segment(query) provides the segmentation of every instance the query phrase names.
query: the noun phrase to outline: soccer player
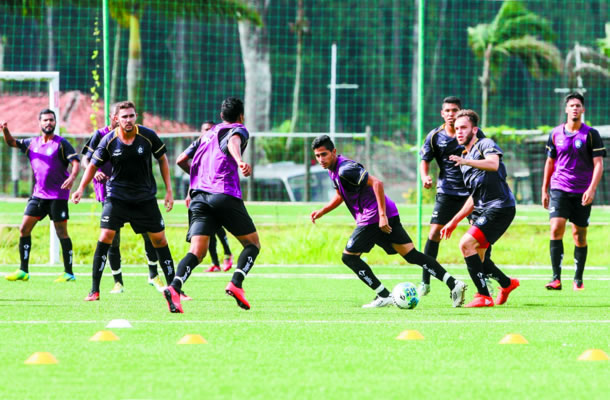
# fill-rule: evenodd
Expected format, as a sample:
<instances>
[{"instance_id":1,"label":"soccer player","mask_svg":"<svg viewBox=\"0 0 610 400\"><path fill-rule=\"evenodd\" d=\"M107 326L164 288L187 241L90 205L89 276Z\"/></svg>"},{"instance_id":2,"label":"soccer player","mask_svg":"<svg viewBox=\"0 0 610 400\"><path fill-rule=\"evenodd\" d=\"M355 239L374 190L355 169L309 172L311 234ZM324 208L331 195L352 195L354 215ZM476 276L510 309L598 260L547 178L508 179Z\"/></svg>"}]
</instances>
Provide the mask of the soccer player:
<instances>
[{"instance_id":1,"label":"soccer player","mask_svg":"<svg viewBox=\"0 0 610 400\"><path fill-rule=\"evenodd\" d=\"M215 235L210 236L209 248L210 256L212 260L212 264L205 272L215 272L222 271L226 272L230 270L233 264L233 259L225 229L220 227ZM212 121L207 121L202 124L201 129L202 135L196 140L182 153L178 157L176 161L177 165L190 176L191 161L201 142L201 137L216 124ZM217 241L216 237L217 235L223 247L224 255L223 265L221 269L216 248ZM187 194L186 201L187 208L190 204L190 194Z\"/></svg>"},{"instance_id":2,"label":"soccer player","mask_svg":"<svg viewBox=\"0 0 610 400\"><path fill-rule=\"evenodd\" d=\"M240 241L244 247L238 258L237 266L231 280L225 288L226 293L235 298L238 306L246 310L250 309L250 304L246 299L242 284L247 274L252 268L260 249L260 241L253 222L244 206L239 179L239 170L246 177L251 175L252 167L242 160L242 155L248 143L249 133L243 124L244 118L244 105L240 99L229 97L222 102L220 115L223 121L205 133L193 157L190 173L190 193L191 201L189 207L190 217L187 238L190 243L189 251L180 262L174 279L164 292L171 313L183 313L178 293L194 269L205 256L211 236L217 232L219 227L223 226Z\"/></svg>"},{"instance_id":3,"label":"soccer player","mask_svg":"<svg viewBox=\"0 0 610 400\"><path fill-rule=\"evenodd\" d=\"M66 282L75 281L75 277L72 269L73 257L72 243L67 231L67 222L69 218L68 205L69 192L79 171L80 163L79 158L71 144L64 138L54 134L56 126L56 115L51 109L44 109L39 114L39 125L42 135L32 138L15 140L9 131L7 122L0 120L5 142L11 147L17 147L28 157L34 174L35 184L32 195L28 201L19 230L20 234L19 246L20 262L20 269L5 277L9 281L29 281L29 259L31 251L31 233L36 223L48 215L54 224L55 230L61 244L64 267L64 274L56 279L55 282ZM72 166L71 173L67 172L70 165Z\"/></svg>"},{"instance_id":4,"label":"soccer player","mask_svg":"<svg viewBox=\"0 0 610 400\"><path fill-rule=\"evenodd\" d=\"M565 111L567 115L567 122L556 127L550 133L546 148L548 157L545 164L542 188L542 205L549 210L550 222L550 254L553 273L552 280L544 286L550 290L561 290L561 264L564 252L562 240L567 220L572 221L572 234L574 242L574 259L576 267L573 284L573 290L584 290L583 277L588 248L587 241L587 230L592 205L603 171L603 158L607 155L599 131L583 123L581 118L585 111L585 99L580 93L572 93L565 97ZM550 200L548 192L550 182Z\"/></svg>"},{"instance_id":5,"label":"soccer player","mask_svg":"<svg viewBox=\"0 0 610 400\"><path fill-rule=\"evenodd\" d=\"M459 144L464 146L463 157L450 154L449 159L460 166L465 184L470 196L462 208L441 230L441 237L448 238L462 219L472 213L472 225L460 240L460 248L465 260L468 271L477 289L474 300L464 307L482 307L493 306L494 302L488 290L485 280L485 275L490 275L499 282L501 287L495 302L500 305L506 302L510 293L520 285L517 279L507 277L490 259L486 260L487 249L501 237L510 225L515 215L515 199L506 181L506 169L501 159L503 153L493 140L488 138L478 139L477 134L479 117L475 111L462 109L456 116L455 122L456 136Z\"/></svg>"},{"instance_id":6,"label":"soccer player","mask_svg":"<svg viewBox=\"0 0 610 400\"><path fill-rule=\"evenodd\" d=\"M365 308L385 307L392 303L390 293L379 280L361 257L361 253L367 253L377 244L388 254L399 254L409 263L419 265L448 286L451 292L451 297L454 307L460 307L464 301L465 284L451 276L435 259L416 250L409 236L401 225L398 211L394 202L384 194L383 182L368 173L362 165L341 155L337 155L337 151L331 139L325 134L314 139L312 146L316 159L321 166L327 170L336 190L335 195L324 208L313 211L310 216L313 223L318 219L336 208L344 202L355 219L357 226L348 241L342 256L342 261L371 289L377 293L373 302L361 306Z\"/></svg>"},{"instance_id":7,"label":"soccer player","mask_svg":"<svg viewBox=\"0 0 610 400\"><path fill-rule=\"evenodd\" d=\"M120 230L117 230L107 255L107 259L110 265L115 284L110 293L114 294L123 293L124 289L124 284L122 278L120 244ZM110 109L110 125L97 130L93 134L88 140L82 150L83 158L83 166L86 167L93 156L95 150L103 137L115 130L118 125L118 121L116 117L116 108L117 104L113 104ZM153 286L159 291L163 291L164 285L159 276L157 268L157 263L158 259L154 248L150 240L146 234L141 235L144 240L146 257L148 261L149 271L148 283ZM96 200L103 204L106 198L106 183L113 172L111 162L107 162L98 169L93 178Z\"/></svg>"},{"instance_id":8,"label":"soccer player","mask_svg":"<svg viewBox=\"0 0 610 400\"><path fill-rule=\"evenodd\" d=\"M164 204L167 211L173 208L173 199L166 148L155 132L143 126L135 125L136 113L134 104L128 100L117 104L118 127L101 139L81 180L79 187L72 195L72 201L76 204L81 200L84 189L93 178L98 168L110 161L112 168L111 175L106 185L107 195L102 212L100 225L101 231L93 259L92 274L92 290L84 300L91 301L99 300L100 282L107 258L107 254L116 233L126 222L130 223L134 232L148 234L160 260L162 269L169 282L173 277L173 262L165 235L164 224L155 196L157 190L152 168L152 155L158 160L166 191Z\"/></svg>"}]
</instances>

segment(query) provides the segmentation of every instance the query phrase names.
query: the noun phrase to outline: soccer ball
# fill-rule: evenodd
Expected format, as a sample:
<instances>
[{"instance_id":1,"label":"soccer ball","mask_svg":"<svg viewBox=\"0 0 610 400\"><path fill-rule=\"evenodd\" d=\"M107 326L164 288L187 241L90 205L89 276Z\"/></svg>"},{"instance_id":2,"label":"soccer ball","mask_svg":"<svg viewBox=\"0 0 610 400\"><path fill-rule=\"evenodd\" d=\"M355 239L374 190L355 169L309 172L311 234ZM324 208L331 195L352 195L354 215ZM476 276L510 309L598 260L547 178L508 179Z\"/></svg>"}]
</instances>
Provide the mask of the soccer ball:
<instances>
[{"instance_id":1,"label":"soccer ball","mask_svg":"<svg viewBox=\"0 0 610 400\"><path fill-rule=\"evenodd\" d=\"M416 307L419 301L417 290L414 284L408 282L404 282L396 285L392 291L391 295L393 301L396 306L402 309L412 309Z\"/></svg>"}]
</instances>

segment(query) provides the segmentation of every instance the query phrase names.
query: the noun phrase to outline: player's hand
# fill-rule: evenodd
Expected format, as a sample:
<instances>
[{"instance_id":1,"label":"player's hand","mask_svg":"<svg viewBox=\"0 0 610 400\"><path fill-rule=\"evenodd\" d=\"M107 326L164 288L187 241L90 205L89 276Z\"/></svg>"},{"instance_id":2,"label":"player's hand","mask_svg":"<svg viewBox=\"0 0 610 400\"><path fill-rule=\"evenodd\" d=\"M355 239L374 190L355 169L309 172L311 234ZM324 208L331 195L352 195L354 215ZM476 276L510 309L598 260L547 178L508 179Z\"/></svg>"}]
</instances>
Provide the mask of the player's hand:
<instances>
[{"instance_id":1,"label":"player's hand","mask_svg":"<svg viewBox=\"0 0 610 400\"><path fill-rule=\"evenodd\" d=\"M392 229L389 225L388 219L386 215L380 215L379 220L379 227L381 231L387 234L390 234L392 231Z\"/></svg>"},{"instance_id":2,"label":"player's hand","mask_svg":"<svg viewBox=\"0 0 610 400\"><path fill-rule=\"evenodd\" d=\"M245 177L247 177L251 175L252 169L250 165L242 161L238 165L242 173Z\"/></svg>"},{"instance_id":3,"label":"player's hand","mask_svg":"<svg viewBox=\"0 0 610 400\"><path fill-rule=\"evenodd\" d=\"M188 209L190 206L191 200L190 193L191 192L187 193L187 195L185 199L185 204Z\"/></svg>"},{"instance_id":4,"label":"player's hand","mask_svg":"<svg viewBox=\"0 0 610 400\"><path fill-rule=\"evenodd\" d=\"M2 129L3 130L8 128L8 124L7 121L1 120L0 121L0 129Z\"/></svg>"},{"instance_id":5,"label":"player's hand","mask_svg":"<svg viewBox=\"0 0 610 400\"><path fill-rule=\"evenodd\" d=\"M173 193L170 191L168 192L166 192L164 204L167 212L171 211L173 208L174 201L173 197Z\"/></svg>"},{"instance_id":6,"label":"player's hand","mask_svg":"<svg viewBox=\"0 0 610 400\"><path fill-rule=\"evenodd\" d=\"M68 191L72 187L75 177L70 176L62 183L61 188L62 189L68 189Z\"/></svg>"},{"instance_id":7,"label":"player's hand","mask_svg":"<svg viewBox=\"0 0 610 400\"><path fill-rule=\"evenodd\" d=\"M541 199L542 205L546 210L547 208L548 210L550 201L548 192L547 191L543 191L541 194Z\"/></svg>"},{"instance_id":8,"label":"player's hand","mask_svg":"<svg viewBox=\"0 0 610 400\"><path fill-rule=\"evenodd\" d=\"M94 178L94 179L96 182L103 183L108 179L108 176L101 171L99 170L95 173Z\"/></svg>"},{"instance_id":9,"label":"player's hand","mask_svg":"<svg viewBox=\"0 0 610 400\"><path fill-rule=\"evenodd\" d=\"M78 204L80 201L82 197L82 191L80 190L76 190L76 191L72 193L71 200L74 204Z\"/></svg>"},{"instance_id":10,"label":"player's hand","mask_svg":"<svg viewBox=\"0 0 610 400\"><path fill-rule=\"evenodd\" d=\"M426 189L430 189L432 186L432 179L429 175L425 175L427 176L422 177L422 183L424 188Z\"/></svg>"},{"instance_id":11,"label":"player's hand","mask_svg":"<svg viewBox=\"0 0 610 400\"><path fill-rule=\"evenodd\" d=\"M466 165L466 159L456 155L450 155L449 158L449 160L455 162L455 166Z\"/></svg>"},{"instance_id":12,"label":"player's hand","mask_svg":"<svg viewBox=\"0 0 610 400\"><path fill-rule=\"evenodd\" d=\"M585 191L582 197L582 203L581 201L582 206L586 206L591 205L594 199L596 190L588 189L589 190Z\"/></svg>"},{"instance_id":13,"label":"player's hand","mask_svg":"<svg viewBox=\"0 0 610 400\"><path fill-rule=\"evenodd\" d=\"M458 225L455 222L451 221L445 225L440 231L441 239L448 239L450 238L452 233Z\"/></svg>"},{"instance_id":14,"label":"player's hand","mask_svg":"<svg viewBox=\"0 0 610 400\"><path fill-rule=\"evenodd\" d=\"M323 212L320 208L320 210L316 210L312 212L311 212L310 216L312 223L316 224L315 223L315 220L320 218L323 216Z\"/></svg>"}]
</instances>

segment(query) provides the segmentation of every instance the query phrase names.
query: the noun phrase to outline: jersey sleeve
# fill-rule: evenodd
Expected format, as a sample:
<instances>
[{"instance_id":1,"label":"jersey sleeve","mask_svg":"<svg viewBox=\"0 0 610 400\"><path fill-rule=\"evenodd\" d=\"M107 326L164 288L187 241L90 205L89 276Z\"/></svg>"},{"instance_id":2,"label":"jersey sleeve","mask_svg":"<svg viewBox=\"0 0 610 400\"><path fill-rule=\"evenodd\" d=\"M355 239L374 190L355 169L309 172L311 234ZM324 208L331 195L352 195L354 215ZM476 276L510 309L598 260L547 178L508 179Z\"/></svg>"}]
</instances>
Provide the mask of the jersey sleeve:
<instances>
[{"instance_id":1,"label":"jersey sleeve","mask_svg":"<svg viewBox=\"0 0 610 400\"><path fill-rule=\"evenodd\" d=\"M152 149L151 149L153 156L157 159L161 158L167 151L167 149L165 145L161 140L157 134L151 130L151 134L147 137L150 139L152 145Z\"/></svg>"},{"instance_id":2,"label":"jersey sleeve","mask_svg":"<svg viewBox=\"0 0 610 400\"><path fill-rule=\"evenodd\" d=\"M184 154L190 159L192 159L198 148L201 142L201 138L198 138L198 139L192 142L186 150L184 150L183 154Z\"/></svg>"},{"instance_id":3,"label":"jersey sleeve","mask_svg":"<svg viewBox=\"0 0 610 400\"><path fill-rule=\"evenodd\" d=\"M592 157L606 157L606 150L603 144L602 138L599 133L596 129L591 129L589 133L589 137L591 142Z\"/></svg>"},{"instance_id":4,"label":"jersey sleeve","mask_svg":"<svg viewBox=\"0 0 610 400\"><path fill-rule=\"evenodd\" d=\"M489 155L497 155L502 156L503 152L500 148L493 140L485 138L485 139L480 140L478 148L481 153L483 157L485 157Z\"/></svg>"},{"instance_id":5,"label":"jersey sleeve","mask_svg":"<svg viewBox=\"0 0 610 400\"><path fill-rule=\"evenodd\" d=\"M423 161L431 162L434 158L434 153L433 148L432 141L435 135L434 131L428 134L425 139L421 149L420 152L420 156Z\"/></svg>"},{"instance_id":6,"label":"jersey sleeve","mask_svg":"<svg viewBox=\"0 0 610 400\"><path fill-rule=\"evenodd\" d=\"M110 158L110 153L108 148L110 140L114 135L112 134L108 134L101 140L92 155L90 159L93 164L98 168L105 164Z\"/></svg>"},{"instance_id":7,"label":"jersey sleeve","mask_svg":"<svg viewBox=\"0 0 610 400\"><path fill-rule=\"evenodd\" d=\"M28 138L24 139L17 139L16 142L17 147L22 151L20 152L26 153L30 146L33 139L31 138Z\"/></svg>"},{"instance_id":8,"label":"jersey sleeve","mask_svg":"<svg viewBox=\"0 0 610 400\"><path fill-rule=\"evenodd\" d=\"M229 138L235 135L239 135L241 139L241 148L242 154L246 148L249 138L249 133L246 129L240 128L236 128L234 129L233 129Z\"/></svg>"},{"instance_id":9,"label":"jersey sleeve","mask_svg":"<svg viewBox=\"0 0 610 400\"><path fill-rule=\"evenodd\" d=\"M67 164L68 164L75 160L80 162L80 159L74 148L67 139L63 138L62 138L60 143L61 149L61 153L62 161L63 161Z\"/></svg>"},{"instance_id":10,"label":"jersey sleeve","mask_svg":"<svg viewBox=\"0 0 610 400\"><path fill-rule=\"evenodd\" d=\"M557 150L554 143L553 138L553 132L551 132L547 141L546 148L547 157L554 159L558 158L557 157Z\"/></svg>"},{"instance_id":11,"label":"jersey sleeve","mask_svg":"<svg viewBox=\"0 0 610 400\"><path fill-rule=\"evenodd\" d=\"M96 131L88 140L83 148L82 153L86 158L91 159L93 155L103 136L101 136L99 131Z\"/></svg>"},{"instance_id":12,"label":"jersey sleeve","mask_svg":"<svg viewBox=\"0 0 610 400\"><path fill-rule=\"evenodd\" d=\"M368 171L360 164L353 161L348 161L341 164L339 168L339 177L344 188L349 191L358 191L366 186L368 181Z\"/></svg>"}]
</instances>

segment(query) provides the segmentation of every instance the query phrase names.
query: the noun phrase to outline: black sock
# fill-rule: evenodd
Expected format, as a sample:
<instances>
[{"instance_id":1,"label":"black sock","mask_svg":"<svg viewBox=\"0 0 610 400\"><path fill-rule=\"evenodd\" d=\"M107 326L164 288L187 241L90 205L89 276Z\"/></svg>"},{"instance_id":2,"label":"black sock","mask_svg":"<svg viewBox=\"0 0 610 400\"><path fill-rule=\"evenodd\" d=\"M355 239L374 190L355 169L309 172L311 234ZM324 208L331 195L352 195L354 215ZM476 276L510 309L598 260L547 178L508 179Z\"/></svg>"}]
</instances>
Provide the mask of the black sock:
<instances>
[{"instance_id":1,"label":"black sock","mask_svg":"<svg viewBox=\"0 0 610 400\"><path fill-rule=\"evenodd\" d=\"M19 243L20 263L20 269L28 274L29 270L29 260L31 249L31 236L27 236L23 237L20 237Z\"/></svg>"},{"instance_id":2,"label":"black sock","mask_svg":"<svg viewBox=\"0 0 610 400\"><path fill-rule=\"evenodd\" d=\"M64 266L64 272L73 275L73 250L71 238L67 238L59 239L62 249L62 255Z\"/></svg>"},{"instance_id":3,"label":"black sock","mask_svg":"<svg viewBox=\"0 0 610 400\"><path fill-rule=\"evenodd\" d=\"M343 253L342 258L343 263L351 269L358 277L362 281L370 288L376 292L381 297L387 297L391 294L389 292L378 279L373 272L368 264L361 259L360 256Z\"/></svg>"},{"instance_id":4,"label":"black sock","mask_svg":"<svg viewBox=\"0 0 610 400\"><path fill-rule=\"evenodd\" d=\"M483 269L486 276L489 276L498 282L502 288L507 288L510 284L510 278L503 273L495 264L490 257L491 251L487 251L485 255L485 259L483 262ZM490 247L487 249L489 250L492 248Z\"/></svg>"},{"instance_id":5,"label":"black sock","mask_svg":"<svg viewBox=\"0 0 610 400\"><path fill-rule=\"evenodd\" d=\"M553 272L553 280L561 280L561 265L564 253L563 241L560 239L558 240L550 240L550 254Z\"/></svg>"},{"instance_id":6,"label":"black sock","mask_svg":"<svg viewBox=\"0 0 610 400\"><path fill-rule=\"evenodd\" d=\"M574 251L574 258L576 269L574 280L583 281L583 276L588 250L588 246L580 247L575 246Z\"/></svg>"},{"instance_id":7,"label":"black sock","mask_svg":"<svg viewBox=\"0 0 610 400\"><path fill-rule=\"evenodd\" d=\"M103 243L98 241L94 255L93 261L92 272L92 292L100 292L100 283L107 259L107 254L110 247L110 244Z\"/></svg>"},{"instance_id":8,"label":"black sock","mask_svg":"<svg viewBox=\"0 0 610 400\"><path fill-rule=\"evenodd\" d=\"M231 281L236 287L241 288L243 280L252 267L256 258L260 251L258 247L252 244L248 244L250 245L245 246L240 255L238 261L236 269L232 277Z\"/></svg>"},{"instance_id":9,"label":"black sock","mask_svg":"<svg viewBox=\"0 0 610 400\"><path fill-rule=\"evenodd\" d=\"M189 252L185 256L178 265L175 277L171 283L171 286L179 293L183 284L187 281L194 269L199 263L199 261L195 255Z\"/></svg>"},{"instance_id":10,"label":"black sock","mask_svg":"<svg viewBox=\"0 0 610 400\"><path fill-rule=\"evenodd\" d=\"M151 242L146 234L142 234L145 245L145 252L148 264L149 272L149 278L152 279L158 276L158 271L157 266L158 258L157 253Z\"/></svg>"},{"instance_id":11,"label":"black sock","mask_svg":"<svg viewBox=\"0 0 610 400\"><path fill-rule=\"evenodd\" d=\"M216 247L217 241L214 235L211 235L210 237L208 249L211 259L213 265L218 266L220 265L219 262L217 251Z\"/></svg>"},{"instance_id":12,"label":"black sock","mask_svg":"<svg viewBox=\"0 0 610 400\"><path fill-rule=\"evenodd\" d=\"M420 265L423 269L428 271L431 275L442 281L446 283L450 290L454 289L456 280L433 258L424 254L414 248L403 257L408 263L413 264Z\"/></svg>"},{"instance_id":13,"label":"black sock","mask_svg":"<svg viewBox=\"0 0 610 400\"><path fill-rule=\"evenodd\" d=\"M108 261L110 265L115 283L119 283L123 285L121 265L121 257L120 248L118 247L111 246L108 251Z\"/></svg>"},{"instance_id":14,"label":"black sock","mask_svg":"<svg viewBox=\"0 0 610 400\"><path fill-rule=\"evenodd\" d=\"M167 245L161 248L156 248L156 250L159 261L167 282L171 283L173 281L175 273L174 269L174 265L170 250Z\"/></svg>"},{"instance_id":15,"label":"black sock","mask_svg":"<svg viewBox=\"0 0 610 400\"><path fill-rule=\"evenodd\" d=\"M216 233L220 242L223 247L223 252L225 256L231 256L231 252L228 241L228 238L225 230L224 230L221 226Z\"/></svg>"},{"instance_id":16,"label":"black sock","mask_svg":"<svg viewBox=\"0 0 610 400\"><path fill-rule=\"evenodd\" d=\"M486 285L485 278L483 262L480 259L479 254L475 254L464 258L466 263L468 271L472 280L476 287L479 294L489 297L490 295Z\"/></svg>"},{"instance_id":17,"label":"black sock","mask_svg":"<svg viewBox=\"0 0 610 400\"><path fill-rule=\"evenodd\" d=\"M424 250L424 254L433 258L436 259L438 254L439 246L439 242L434 241L430 239L428 239L425 246ZM422 269L422 281L426 284L430 284L430 273L426 269Z\"/></svg>"}]
</instances>

